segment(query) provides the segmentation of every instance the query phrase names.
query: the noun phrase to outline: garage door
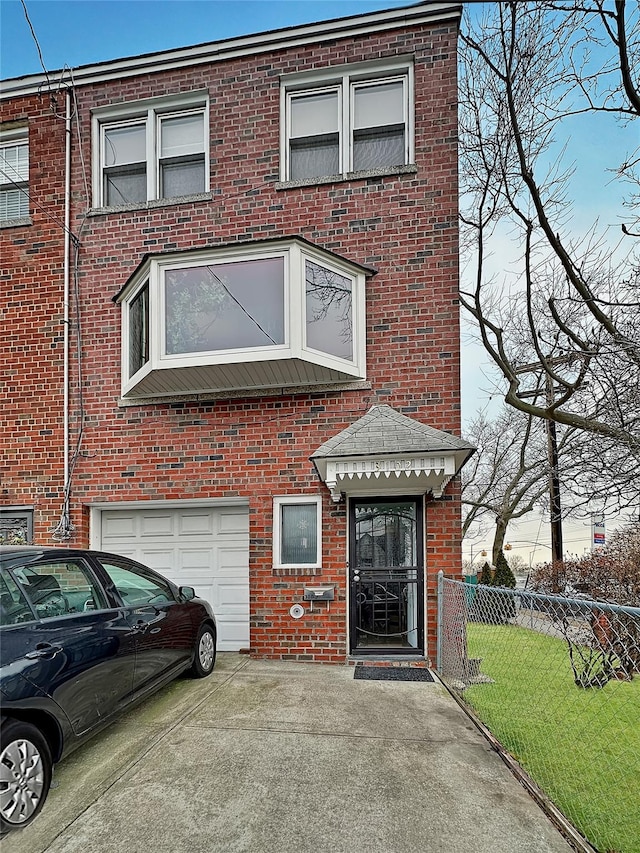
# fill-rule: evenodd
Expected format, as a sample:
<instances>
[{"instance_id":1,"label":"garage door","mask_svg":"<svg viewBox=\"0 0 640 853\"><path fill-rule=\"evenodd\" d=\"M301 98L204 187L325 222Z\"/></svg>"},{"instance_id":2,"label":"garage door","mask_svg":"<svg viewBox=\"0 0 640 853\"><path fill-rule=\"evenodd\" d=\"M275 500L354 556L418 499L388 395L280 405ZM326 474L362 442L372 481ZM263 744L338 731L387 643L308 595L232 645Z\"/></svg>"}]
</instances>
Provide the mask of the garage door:
<instances>
[{"instance_id":1,"label":"garage door","mask_svg":"<svg viewBox=\"0 0 640 853\"><path fill-rule=\"evenodd\" d=\"M101 550L128 556L155 569L176 583L194 587L197 594L212 604L218 624L218 648L222 651L232 651L249 647L249 553L248 508L240 506L218 507L104 510L101 514Z\"/></svg>"}]
</instances>

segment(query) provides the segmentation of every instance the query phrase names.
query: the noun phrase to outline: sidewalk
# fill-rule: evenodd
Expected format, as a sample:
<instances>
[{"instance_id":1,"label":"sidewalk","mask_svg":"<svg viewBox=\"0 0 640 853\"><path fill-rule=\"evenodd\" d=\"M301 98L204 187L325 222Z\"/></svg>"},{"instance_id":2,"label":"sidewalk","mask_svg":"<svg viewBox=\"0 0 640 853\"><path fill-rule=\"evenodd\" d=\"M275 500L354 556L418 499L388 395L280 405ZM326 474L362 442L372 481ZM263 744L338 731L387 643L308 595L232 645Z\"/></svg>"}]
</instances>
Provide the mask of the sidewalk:
<instances>
[{"instance_id":1,"label":"sidewalk","mask_svg":"<svg viewBox=\"0 0 640 853\"><path fill-rule=\"evenodd\" d=\"M57 768L49 800L35 824L2 840L3 853L279 853L567 853L571 849L440 683L353 680L354 667L259 661L228 653L220 655L213 676L200 682L181 679L116 723Z\"/></svg>"}]
</instances>

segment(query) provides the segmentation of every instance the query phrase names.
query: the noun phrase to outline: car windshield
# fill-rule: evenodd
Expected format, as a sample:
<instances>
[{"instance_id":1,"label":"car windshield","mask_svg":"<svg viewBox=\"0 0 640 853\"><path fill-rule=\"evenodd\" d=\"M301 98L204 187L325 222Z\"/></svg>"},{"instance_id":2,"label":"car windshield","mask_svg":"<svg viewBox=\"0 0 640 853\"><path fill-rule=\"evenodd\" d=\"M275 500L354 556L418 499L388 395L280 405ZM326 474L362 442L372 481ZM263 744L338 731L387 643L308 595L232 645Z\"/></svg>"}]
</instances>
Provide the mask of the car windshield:
<instances>
[{"instance_id":1,"label":"car windshield","mask_svg":"<svg viewBox=\"0 0 640 853\"><path fill-rule=\"evenodd\" d=\"M136 605L170 603L176 601L168 581L156 576L152 577L140 570L136 570L133 566L127 568L103 560L102 565L112 581L123 602L128 605Z\"/></svg>"}]
</instances>

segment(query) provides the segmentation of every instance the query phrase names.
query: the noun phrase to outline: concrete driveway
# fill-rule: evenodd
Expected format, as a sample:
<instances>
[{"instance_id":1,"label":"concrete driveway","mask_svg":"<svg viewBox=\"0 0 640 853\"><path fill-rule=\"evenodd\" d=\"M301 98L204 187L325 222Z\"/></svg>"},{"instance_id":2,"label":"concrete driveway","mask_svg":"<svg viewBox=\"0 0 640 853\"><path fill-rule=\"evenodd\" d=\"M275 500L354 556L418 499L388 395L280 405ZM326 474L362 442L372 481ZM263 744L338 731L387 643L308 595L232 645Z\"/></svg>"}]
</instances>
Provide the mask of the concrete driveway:
<instances>
[{"instance_id":1,"label":"concrete driveway","mask_svg":"<svg viewBox=\"0 0 640 853\"><path fill-rule=\"evenodd\" d=\"M569 853L570 848L440 683L421 683L354 680L354 667L257 661L229 653L220 655L213 675L201 681L180 679L118 721L59 766L47 805L33 825L2 840L3 853L201 853L248 851L255 853L419 853L442 851L448 853Z\"/></svg>"}]
</instances>

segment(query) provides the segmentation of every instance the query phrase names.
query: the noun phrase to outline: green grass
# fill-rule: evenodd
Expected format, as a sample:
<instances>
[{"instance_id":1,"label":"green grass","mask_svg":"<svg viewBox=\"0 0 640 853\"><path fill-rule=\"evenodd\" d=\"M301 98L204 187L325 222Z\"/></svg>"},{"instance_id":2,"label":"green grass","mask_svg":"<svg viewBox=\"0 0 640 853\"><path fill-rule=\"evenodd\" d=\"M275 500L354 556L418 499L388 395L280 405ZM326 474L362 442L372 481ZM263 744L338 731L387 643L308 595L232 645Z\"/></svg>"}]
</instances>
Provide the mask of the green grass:
<instances>
[{"instance_id":1,"label":"green grass","mask_svg":"<svg viewBox=\"0 0 640 853\"><path fill-rule=\"evenodd\" d=\"M565 641L512 625L498 626L472 623L468 625L468 657L482 658L481 672L493 678L495 683L474 685L464 691L464 698L507 750L517 759L539 786L596 848L605 853L640 853L640 675L630 682L611 681L602 689L583 689L575 686Z\"/></svg>"}]
</instances>

